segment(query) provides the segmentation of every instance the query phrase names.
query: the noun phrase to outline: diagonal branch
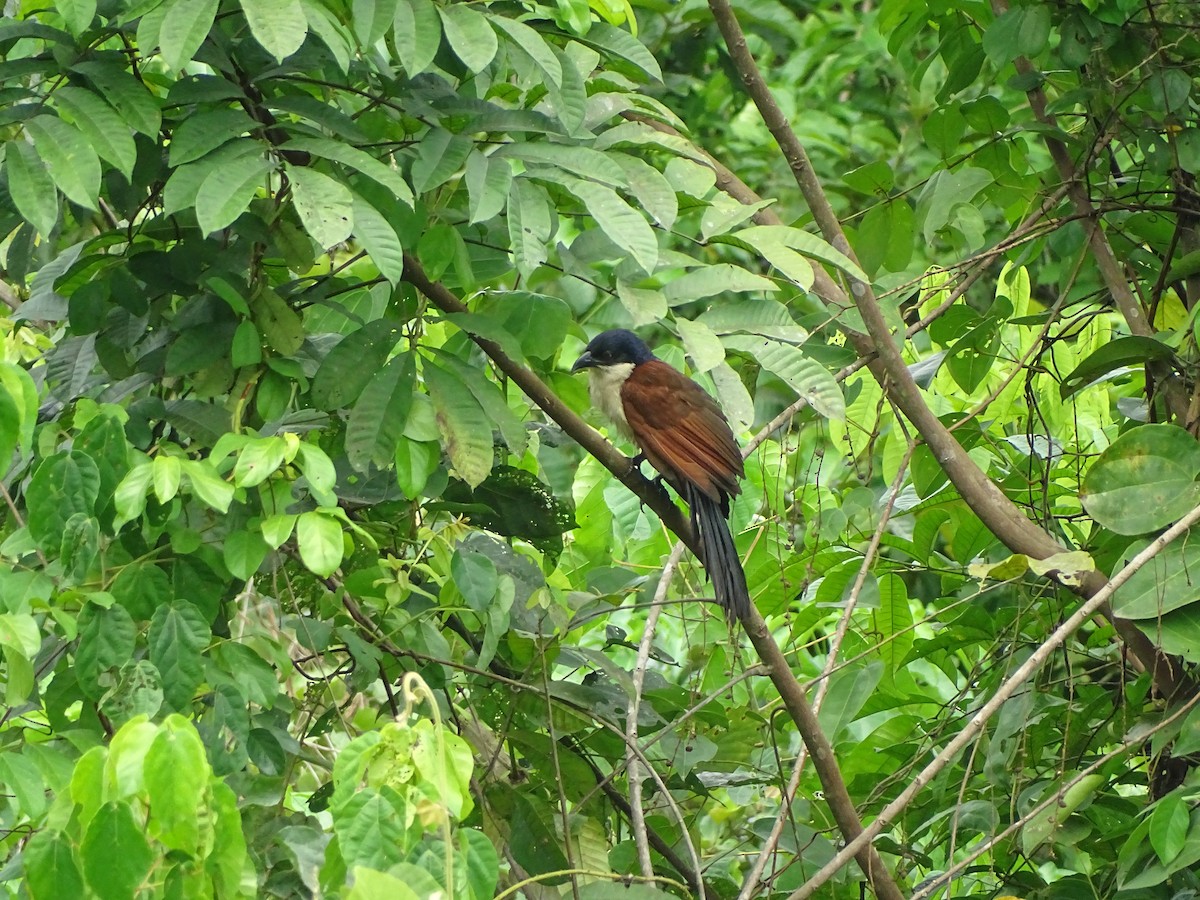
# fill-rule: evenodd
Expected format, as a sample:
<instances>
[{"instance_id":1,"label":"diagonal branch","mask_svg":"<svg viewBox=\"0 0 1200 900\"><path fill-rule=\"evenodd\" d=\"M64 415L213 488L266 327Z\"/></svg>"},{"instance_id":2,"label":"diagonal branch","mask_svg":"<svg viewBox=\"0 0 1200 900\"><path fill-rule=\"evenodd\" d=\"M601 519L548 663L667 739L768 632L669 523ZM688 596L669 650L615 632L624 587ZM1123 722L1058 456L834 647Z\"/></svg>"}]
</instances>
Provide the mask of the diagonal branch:
<instances>
[{"instance_id":1,"label":"diagonal branch","mask_svg":"<svg viewBox=\"0 0 1200 900\"><path fill-rule=\"evenodd\" d=\"M695 552L695 538L685 517L673 503L633 467L630 461L562 402L536 374L510 357L496 343L478 335L471 335L472 340L539 408L658 514L665 525ZM805 694L759 612L752 604L749 611L740 621L808 749L834 819L847 842L864 831L834 757L833 750ZM431 280L415 258L406 254L404 277L438 308L447 313L467 312L466 305L442 284ZM888 900L902 900L902 894L873 846L858 844L855 857L878 897Z\"/></svg>"},{"instance_id":2,"label":"diagonal branch","mask_svg":"<svg viewBox=\"0 0 1200 900\"><path fill-rule=\"evenodd\" d=\"M992 533L1013 552L1044 560L1067 549L1023 513L980 469L925 402L902 357L870 284L851 278L850 292L870 337L851 332L848 336L861 356L871 359L869 368L891 401L912 423L966 503ZM855 257L803 147L781 111L747 47L744 36L728 0L709 0L709 6L744 86L780 147L825 240L849 258ZM1106 601L1096 606L1095 611L1109 620L1141 666L1150 672L1157 690L1166 697L1189 695L1196 689L1184 675L1179 661L1161 652L1132 622L1114 617ZM1089 598L1105 587L1104 575L1093 573L1079 585L1063 585Z\"/></svg>"}]
</instances>

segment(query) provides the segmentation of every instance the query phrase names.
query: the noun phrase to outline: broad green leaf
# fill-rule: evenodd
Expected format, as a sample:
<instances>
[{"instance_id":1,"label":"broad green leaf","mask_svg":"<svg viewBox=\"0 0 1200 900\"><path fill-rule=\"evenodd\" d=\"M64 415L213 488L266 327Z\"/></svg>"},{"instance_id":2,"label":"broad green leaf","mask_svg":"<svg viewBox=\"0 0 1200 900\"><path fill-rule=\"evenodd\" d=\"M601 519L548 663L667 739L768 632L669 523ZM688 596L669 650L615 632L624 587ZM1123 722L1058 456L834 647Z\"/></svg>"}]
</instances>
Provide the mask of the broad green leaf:
<instances>
[{"instance_id":1,"label":"broad green leaf","mask_svg":"<svg viewBox=\"0 0 1200 900\"><path fill-rule=\"evenodd\" d=\"M85 136L99 156L113 165L129 182L136 159L136 147L128 126L114 108L90 90L69 86L60 87L53 96L60 110L67 113L67 117Z\"/></svg>"},{"instance_id":2,"label":"broad green leaf","mask_svg":"<svg viewBox=\"0 0 1200 900\"><path fill-rule=\"evenodd\" d=\"M725 358L724 349L716 335L705 324L677 318L675 324L684 345L698 372L707 372L723 362Z\"/></svg>"},{"instance_id":3,"label":"broad green leaf","mask_svg":"<svg viewBox=\"0 0 1200 900\"><path fill-rule=\"evenodd\" d=\"M768 279L731 264L722 263L702 267L669 282L664 286L663 291L668 303L672 306L726 292L765 291L775 292L779 287Z\"/></svg>"},{"instance_id":4,"label":"broad green leaf","mask_svg":"<svg viewBox=\"0 0 1200 900\"><path fill-rule=\"evenodd\" d=\"M257 126L244 111L239 109L211 109L199 111L185 119L173 132L170 144L169 165L175 168L201 158L212 151L253 130Z\"/></svg>"},{"instance_id":5,"label":"broad green leaf","mask_svg":"<svg viewBox=\"0 0 1200 900\"><path fill-rule=\"evenodd\" d=\"M308 569L319 576L326 577L332 575L341 563L344 552L343 531L340 523L335 517L319 510L301 513L296 522L296 539L301 560Z\"/></svg>"},{"instance_id":6,"label":"broad green leaf","mask_svg":"<svg viewBox=\"0 0 1200 900\"><path fill-rule=\"evenodd\" d=\"M85 897L84 882L75 858L71 842L58 831L43 829L33 834L25 847L22 857L26 886L33 900L52 900L63 897Z\"/></svg>"},{"instance_id":7,"label":"broad green leaf","mask_svg":"<svg viewBox=\"0 0 1200 900\"><path fill-rule=\"evenodd\" d=\"M498 41L487 17L468 4L456 3L438 7L447 41L454 52L472 73L479 73L493 60L498 48Z\"/></svg>"},{"instance_id":8,"label":"broad green leaf","mask_svg":"<svg viewBox=\"0 0 1200 900\"><path fill-rule=\"evenodd\" d=\"M408 76L412 78L422 73L429 67L439 50L442 38L442 26L437 7L429 0L399 0L396 6L393 26L397 54Z\"/></svg>"},{"instance_id":9,"label":"broad green leaf","mask_svg":"<svg viewBox=\"0 0 1200 900\"><path fill-rule=\"evenodd\" d=\"M211 773L202 742L193 725L180 715L172 714L166 718L145 757L144 778L150 806L149 829L152 835L167 848L193 854L199 849L201 819L196 813L205 807L205 793Z\"/></svg>"},{"instance_id":10,"label":"broad green leaf","mask_svg":"<svg viewBox=\"0 0 1200 900\"><path fill-rule=\"evenodd\" d=\"M327 249L346 240L350 235L353 226L352 199L351 192L345 185L326 175L308 167L288 166L287 173L292 185L294 202L299 216L307 231L322 249Z\"/></svg>"},{"instance_id":11,"label":"broad green leaf","mask_svg":"<svg viewBox=\"0 0 1200 900\"><path fill-rule=\"evenodd\" d=\"M419 900L419 896L405 880L387 873L359 866L353 869L353 884L347 896L347 900Z\"/></svg>"},{"instance_id":12,"label":"broad green leaf","mask_svg":"<svg viewBox=\"0 0 1200 900\"><path fill-rule=\"evenodd\" d=\"M353 795L340 816L335 816L335 828L343 857L350 866L363 865L373 869L386 870L403 859L407 845L404 800L397 792L385 787L381 790L369 787Z\"/></svg>"},{"instance_id":13,"label":"broad green leaf","mask_svg":"<svg viewBox=\"0 0 1200 900\"><path fill-rule=\"evenodd\" d=\"M160 454L154 458L152 466L152 485L156 498L160 504L167 504L177 493L181 482L182 472L182 461L177 457Z\"/></svg>"},{"instance_id":14,"label":"broad green leaf","mask_svg":"<svg viewBox=\"0 0 1200 900\"><path fill-rule=\"evenodd\" d=\"M301 0L307 22L309 32L319 38L331 52L340 70L344 74L349 70L352 48L352 34L320 0Z\"/></svg>"},{"instance_id":15,"label":"broad green leaf","mask_svg":"<svg viewBox=\"0 0 1200 900\"><path fill-rule=\"evenodd\" d=\"M123 568L109 586L109 591L118 603L126 609L132 617L140 621L150 619L157 608L173 599L173 590L169 578L162 568L152 562L138 561Z\"/></svg>"},{"instance_id":16,"label":"broad green leaf","mask_svg":"<svg viewBox=\"0 0 1200 900\"><path fill-rule=\"evenodd\" d=\"M372 205L357 194L352 194L352 208L354 235L363 246L382 275L394 286L403 280L404 262L404 250L398 235L385 216Z\"/></svg>"},{"instance_id":17,"label":"broad green leaf","mask_svg":"<svg viewBox=\"0 0 1200 900\"><path fill-rule=\"evenodd\" d=\"M912 629L914 621L905 584L899 576L889 573L879 578L880 608L876 614L879 630L885 642L881 646L881 653L889 673L894 674L901 668L914 642L914 633Z\"/></svg>"},{"instance_id":18,"label":"broad green leaf","mask_svg":"<svg viewBox=\"0 0 1200 900\"><path fill-rule=\"evenodd\" d=\"M353 0L351 20L354 25L355 32L364 47L370 48L383 37L392 24L397 0Z\"/></svg>"},{"instance_id":19,"label":"broad green leaf","mask_svg":"<svg viewBox=\"0 0 1200 900\"><path fill-rule=\"evenodd\" d=\"M546 81L552 85L561 85L563 80L563 68L558 58L539 32L520 21L506 16L489 14L487 17L492 26L504 33L511 40L512 45L520 49L541 71Z\"/></svg>"},{"instance_id":20,"label":"broad green leaf","mask_svg":"<svg viewBox=\"0 0 1200 900\"><path fill-rule=\"evenodd\" d=\"M271 549L277 549L292 535L298 515L294 514L278 514L269 517L262 522L260 527L264 538Z\"/></svg>"},{"instance_id":21,"label":"broad green leaf","mask_svg":"<svg viewBox=\"0 0 1200 900\"><path fill-rule=\"evenodd\" d=\"M473 142L466 135L454 134L444 129L436 128L429 131L419 144L418 157L411 168L415 191L419 194L424 194L440 186L450 179L465 162L473 147Z\"/></svg>"},{"instance_id":22,"label":"broad green leaf","mask_svg":"<svg viewBox=\"0 0 1200 900\"><path fill-rule=\"evenodd\" d=\"M842 420L846 417L845 401L840 388L833 376L825 367L810 359L797 347L776 341L756 338L746 338L726 341L728 345L750 352L762 366L779 377L801 396L807 399L814 410L827 418Z\"/></svg>"},{"instance_id":23,"label":"broad green leaf","mask_svg":"<svg viewBox=\"0 0 1200 900\"><path fill-rule=\"evenodd\" d=\"M609 155L584 147L574 147L563 144L527 141L510 143L496 152L495 157L517 159L528 165L545 165L617 188L626 188L628 184L624 171ZM562 180L563 184L570 189L574 184L573 180Z\"/></svg>"},{"instance_id":24,"label":"broad green leaf","mask_svg":"<svg viewBox=\"0 0 1200 900\"><path fill-rule=\"evenodd\" d=\"M67 521L75 513L93 515L100 488L100 473L94 460L79 451L57 453L43 461L34 474L26 494L27 524L33 537L44 549L58 551Z\"/></svg>"},{"instance_id":25,"label":"broad green leaf","mask_svg":"<svg viewBox=\"0 0 1200 900\"><path fill-rule=\"evenodd\" d=\"M567 188L582 201L588 212L607 237L616 245L628 251L645 273L651 274L657 266L659 248L654 231L644 217L621 198L615 191L602 185L571 178Z\"/></svg>"},{"instance_id":26,"label":"broad green leaf","mask_svg":"<svg viewBox=\"0 0 1200 900\"><path fill-rule=\"evenodd\" d=\"M97 210L100 175L100 164L95 150L79 130L54 116L42 115L25 122L25 128L56 186L72 201L89 209Z\"/></svg>"},{"instance_id":27,"label":"broad green leaf","mask_svg":"<svg viewBox=\"0 0 1200 900\"><path fill-rule=\"evenodd\" d=\"M158 101L145 85L121 67L107 61L86 60L73 65L73 70L87 77L97 88L97 92L115 108L128 125L137 131L157 140L161 122L161 114Z\"/></svg>"},{"instance_id":28,"label":"broad green leaf","mask_svg":"<svg viewBox=\"0 0 1200 900\"><path fill-rule=\"evenodd\" d=\"M1174 355L1169 346L1153 338L1132 335L1117 338L1104 344L1089 355L1072 370L1061 382L1060 395L1064 399L1083 389L1104 376L1127 367L1142 367L1149 361L1173 359Z\"/></svg>"},{"instance_id":29,"label":"broad green leaf","mask_svg":"<svg viewBox=\"0 0 1200 900\"><path fill-rule=\"evenodd\" d=\"M305 331L300 317L279 294L269 288L262 288L253 299L251 309L254 322L263 336L268 346L282 356L291 356L299 350L305 340Z\"/></svg>"},{"instance_id":30,"label":"broad green leaf","mask_svg":"<svg viewBox=\"0 0 1200 900\"><path fill-rule=\"evenodd\" d=\"M262 360L263 356L262 339L257 329L252 321L241 321L235 329L230 354L230 363L235 368L258 365Z\"/></svg>"},{"instance_id":31,"label":"broad green leaf","mask_svg":"<svg viewBox=\"0 0 1200 900\"><path fill-rule=\"evenodd\" d=\"M170 215L195 205L197 198L206 178L211 174L246 159L261 159L261 145L251 137L233 139L221 144L218 148L197 161L185 164L175 170L167 180L163 193L164 214Z\"/></svg>"},{"instance_id":32,"label":"broad green leaf","mask_svg":"<svg viewBox=\"0 0 1200 900\"><path fill-rule=\"evenodd\" d=\"M662 81L662 73L658 63L648 49L639 41L627 32L606 23L593 22L585 35L580 35L580 40L611 56L629 63L639 72L654 81Z\"/></svg>"},{"instance_id":33,"label":"broad green leaf","mask_svg":"<svg viewBox=\"0 0 1200 900\"><path fill-rule=\"evenodd\" d=\"M241 581L248 581L256 574L271 549L261 535L251 531L241 530L229 535L225 540L222 550L222 557L226 567L235 578Z\"/></svg>"},{"instance_id":34,"label":"broad green leaf","mask_svg":"<svg viewBox=\"0 0 1200 900\"><path fill-rule=\"evenodd\" d=\"M11 465L13 456L21 437L22 425L22 411L18 404L24 401L24 397L16 398L10 393L7 384L0 383L0 477L6 474Z\"/></svg>"},{"instance_id":35,"label":"broad green leaf","mask_svg":"<svg viewBox=\"0 0 1200 900\"><path fill-rule=\"evenodd\" d=\"M1018 56L1033 58L1042 52L1049 38L1051 27L1051 16L1049 7L1041 4L1031 4L1007 9L993 21L983 34L982 47L994 65L1009 63Z\"/></svg>"},{"instance_id":36,"label":"broad green leaf","mask_svg":"<svg viewBox=\"0 0 1200 900\"><path fill-rule=\"evenodd\" d=\"M1153 559L1141 568L1114 593L1113 611L1123 618L1155 620L1173 610L1189 606L1200 599L1200 587L1195 578L1196 567L1200 565L1200 547L1186 536L1167 547ZM1122 557L1122 565L1147 546L1148 541L1138 540L1128 547Z\"/></svg>"},{"instance_id":37,"label":"broad green leaf","mask_svg":"<svg viewBox=\"0 0 1200 900\"><path fill-rule=\"evenodd\" d=\"M606 154L619 165L623 172L624 178L641 207L646 210L661 228L668 231L674 227L678 214L678 201L675 191L660 171L639 158L622 153Z\"/></svg>"},{"instance_id":38,"label":"broad green leaf","mask_svg":"<svg viewBox=\"0 0 1200 900\"><path fill-rule=\"evenodd\" d=\"M436 471L440 460L440 448L436 443L415 441L407 438L403 438L397 443L394 461L398 485L408 499L416 499L427 484L431 475Z\"/></svg>"},{"instance_id":39,"label":"broad green leaf","mask_svg":"<svg viewBox=\"0 0 1200 900\"><path fill-rule=\"evenodd\" d=\"M433 786L437 798L455 819L462 819L469 813L473 806L470 790L470 780L473 769L473 757L470 745L460 737L447 729L435 725L428 720L422 719L412 729L418 735L412 751L413 761L422 777Z\"/></svg>"},{"instance_id":40,"label":"broad green leaf","mask_svg":"<svg viewBox=\"0 0 1200 900\"><path fill-rule=\"evenodd\" d=\"M524 178L512 180L507 206L507 222L512 255L518 271L524 275L529 275L547 259L547 244L551 235L551 208L548 196L544 189Z\"/></svg>"},{"instance_id":41,"label":"broad green leaf","mask_svg":"<svg viewBox=\"0 0 1200 900\"><path fill-rule=\"evenodd\" d=\"M158 606L151 619L147 640L149 657L162 675L164 697L175 710L188 711L196 689L203 677L203 663L201 652L211 640L211 632L204 616L194 604L185 599L176 599Z\"/></svg>"},{"instance_id":42,"label":"broad green leaf","mask_svg":"<svg viewBox=\"0 0 1200 900\"><path fill-rule=\"evenodd\" d=\"M129 804L119 802L106 804L99 809L84 834L80 850L84 874L88 885L100 900L129 900L150 872L155 856Z\"/></svg>"},{"instance_id":43,"label":"broad green leaf","mask_svg":"<svg viewBox=\"0 0 1200 900\"><path fill-rule=\"evenodd\" d=\"M97 0L54 0L54 6L62 17L72 35L78 37L91 25L97 11Z\"/></svg>"},{"instance_id":44,"label":"broad green leaf","mask_svg":"<svg viewBox=\"0 0 1200 900\"><path fill-rule=\"evenodd\" d=\"M456 834L458 858L465 865L468 885L475 898L495 897L499 876L499 857L495 847L485 834L474 828L460 828ZM605 871L608 864L608 842L604 827L595 819L588 819L587 823L593 826L587 830L592 839L588 845L593 851L582 865L593 871Z\"/></svg>"},{"instance_id":45,"label":"broad green leaf","mask_svg":"<svg viewBox=\"0 0 1200 900\"><path fill-rule=\"evenodd\" d=\"M229 226L245 211L260 188L264 187L267 173L273 169L272 163L259 156L246 156L232 160L226 165L208 172L198 190L195 202L196 217L202 233L207 235Z\"/></svg>"},{"instance_id":46,"label":"broad green leaf","mask_svg":"<svg viewBox=\"0 0 1200 900\"><path fill-rule=\"evenodd\" d=\"M399 323L390 319L377 319L345 337L328 352L314 376L310 393L312 402L317 409L332 410L348 407L356 401L364 388L379 371L392 353L401 337Z\"/></svg>"},{"instance_id":47,"label":"broad green leaf","mask_svg":"<svg viewBox=\"0 0 1200 900\"><path fill-rule=\"evenodd\" d=\"M58 194L52 178L32 145L22 141L9 141L6 145L5 167L10 195L18 211L44 238L48 239L57 223L59 211Z\"/></svg>"},{"instance_id":48,"label":"broad green leaf","mask_svg":"<svg viewBox=\"0 0 1200 900\"><path fill-rule=\"evenodd\" d=\"M491 424L475 396L459 378L431 362L423 367L424 379L433 401L443 445L457 474L472 487L481 484L491 470L493 459L493 445Z\"/></svg>"},{"instance_id":49,"label":"broad green leaf","mask_svg":"<svg viewBox=\"0 0 1200 900\"><path fill-rule=\"evenodd\" d=\"M283 148L299 150L339 163L361 173L389 190L392 194L411 208L413 204L412 190L399 171L356 147L328 139L311 137L300 137L289 141Z\"/></svg>"},{"instance_id":50,"label":"broad green leaf","mask_svg":"<svg viewBox=\"0 0 1200 900\"><path fill-rule=\"evenodd\" d=\"M1169 864L1183 850L1188 834L1190 822L1189 805L1177 790L1160 799L1155 805L1150 818L1149 836L1151 845L1163 864Z\"/></svg>"},{"instance_id":51,"label":"broad green leaf","mask_svg":"<svg viewBox=\"0 0 1200 900\"><path fill-rule=\"evenodd\" d=\"M1200 446L1188 432L1175 425L1145 425L1126 432L1110 445L1088 471L1080 497L1087 511L1102 525L1120 534L1137 535L1165 527L1183 516L1200 502L1200 483L1196 479L1200 471Z\"/></svg>"},{"instance_id":52,"label":"broad green leaf","mask_svg":"<svg viewBox=\"0 0 1200 900\"><path fill-rule=\"evenodd\" d=\"M102 693L101 678L109 669L118 668L133 656L136 632L134 621L124 607L115 605L106 610L89 604L80 620L80 637L75 656L75 671L84 695L98 700Z\"/></svg>"},{"instance_id":53,"label":"broad green leaf","mask_svg":"<svg viewBox=\"0 0 1200 900\"><path fill-rule=\"evenodd\" d=\"M472 151L466 162L465 181L468 189L470 208L470 224L488 220L500 213L504 208L513 178L511 166L505 159L486 155L476 149Z\"/></svg>"},{"instance_id":54,"label":"broad green leaf","mask_svg":"<svg viewBox=\"0 0 1200 900\"><path fill-rule=\"evenodd\" d=\"M147 493L151 486L153 478L153 465L149 460L136 465L129 471L118 485L115 492L114 501L117 516L113 527L119 529L121 525L139 517L145 509Z\"/></svg>"},{"instance_id":55,"label":"broad green leaf","mask_svg":"<svg viewBox=\"0 0 1200 900\"><path fill-rule=\"evenodd\" d=\"M263 48L280 62L300 49L307 35L308 23L300 0L239 0L253 36Z\"/></svg>"},{"instance_id":56,"label":"broad green leaf","mask_svg":"<svg viewBox=\"0 0 1200 900\"><path fill-rule=\"evenodd\" d=\"M213 27L219 0L165 0L163 17L158 36L162 57L170 69L179 70L192 60Z\"/></svg>"},{"instance_id":57,"label":"broad green leaf","mask_svg":"<svg viewBox=\"0 0 1200 900\"><path fill-rule=\"evenodd\" d=\"M283 438L275 436L251 440L241 449L234 467L234 484L238 487L252 487L262 483L283 465L288 454L287 445Z\"/></svg>"},{"instance_id":58,"label":"broad green leaf","mask_svg":"<svg viewBox=\"0 0 1200 900\"><path fill-rule=\"evenodd\" d=\"M456 586L471 608L478 612L484 611L494 599L499 586L499 577L495 566L489 558L480 554L464 552L461 546L452 557L450 569Z\"/></svg>"},{"instance_id":59,"label":"broad green leaf","mask_svg":"<svg viewBox=\"0 0 1200 900\"><path fill-rule=\"evenodd\" d=\"M416 382L415 361L412 353L405 353L395 356L372 374L351 411L347 425L345 441L346 452L352 468L364 473L371 463L382 467L392 461L406 424Z\"/></svg>"}]
</instances>

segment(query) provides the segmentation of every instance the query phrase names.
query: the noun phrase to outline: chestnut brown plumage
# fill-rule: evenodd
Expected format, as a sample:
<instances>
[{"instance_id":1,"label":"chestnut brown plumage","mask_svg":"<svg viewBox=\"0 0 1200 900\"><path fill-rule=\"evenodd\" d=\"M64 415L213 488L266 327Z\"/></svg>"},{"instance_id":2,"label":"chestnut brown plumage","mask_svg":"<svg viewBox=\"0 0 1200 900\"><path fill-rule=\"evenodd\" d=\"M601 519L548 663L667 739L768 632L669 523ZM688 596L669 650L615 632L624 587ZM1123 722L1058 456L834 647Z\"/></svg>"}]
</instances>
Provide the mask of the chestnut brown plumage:
<instances>
[{"instance_id":1,"label":"chestnut brown plumage","mask_svg":"<svg viewBox=\"0 0 1200 900\"><path fill-rule=\"evenodd\" d=\"M728 524L731 497L739 495L744 466L736 440L720 407L697 383L655 357L646 344L631 331L611 329L595 337L574 364L572 372L588 369L592 402L637 445L642 455L688 503L692 525L698 537L705 567L713 583L715 596L731 621L749 611L750 602L745 576Z\"/></svg>"}]
</instances>

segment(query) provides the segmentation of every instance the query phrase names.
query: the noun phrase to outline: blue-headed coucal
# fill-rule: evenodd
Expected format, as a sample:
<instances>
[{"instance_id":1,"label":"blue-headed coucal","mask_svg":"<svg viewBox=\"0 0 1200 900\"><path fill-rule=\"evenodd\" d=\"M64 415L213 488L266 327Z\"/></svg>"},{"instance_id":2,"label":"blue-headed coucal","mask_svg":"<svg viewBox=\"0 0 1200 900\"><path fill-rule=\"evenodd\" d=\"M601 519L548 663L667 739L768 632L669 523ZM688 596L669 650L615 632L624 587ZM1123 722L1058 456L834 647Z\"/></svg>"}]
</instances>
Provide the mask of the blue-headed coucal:
<instances>
[{"instance_id":1,"label":"blue-headed coucal","mask_svg":"<svg viewBox=\"0 0 1200 900\"><path fill-rule=\"evenodd\" d=\"M704 565L713 584L715 596L729 619L739 618L749 611L750 601L745 576L728 523L730 498L739 494L744 468L739 448L723 412L711 396L695 382L656 357L649 348L634 332L617 328L596 335L573 365L572 372L589 369L589 394L594 405L638 446L641 454L689 505L692 526L698 538Z\"/></svg>"}]
</instances>

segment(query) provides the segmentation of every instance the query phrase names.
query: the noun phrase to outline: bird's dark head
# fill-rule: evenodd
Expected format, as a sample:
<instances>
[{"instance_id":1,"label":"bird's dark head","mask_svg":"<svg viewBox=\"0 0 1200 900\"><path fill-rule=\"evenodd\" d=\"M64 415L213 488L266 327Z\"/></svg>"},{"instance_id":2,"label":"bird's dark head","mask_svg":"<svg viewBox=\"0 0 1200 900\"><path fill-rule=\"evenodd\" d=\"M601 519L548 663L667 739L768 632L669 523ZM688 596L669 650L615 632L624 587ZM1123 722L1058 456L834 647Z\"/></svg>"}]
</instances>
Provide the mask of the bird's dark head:
<instances>
[{"instance_id":1,"label":"bird's dark head","mask_svg":"<svg viewBox=\"0 0 1200 900\"><path fill-rule=\"evenodd\" d=\"M600 333L590 342L572 367L572 373L588 368L616 366L623 364L639 365L655 358L646 343L631 331L623 329L615 329Z\"/></svg>"}]
</instances>

